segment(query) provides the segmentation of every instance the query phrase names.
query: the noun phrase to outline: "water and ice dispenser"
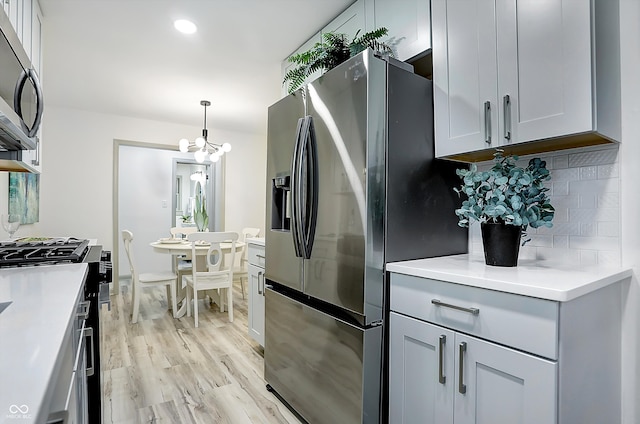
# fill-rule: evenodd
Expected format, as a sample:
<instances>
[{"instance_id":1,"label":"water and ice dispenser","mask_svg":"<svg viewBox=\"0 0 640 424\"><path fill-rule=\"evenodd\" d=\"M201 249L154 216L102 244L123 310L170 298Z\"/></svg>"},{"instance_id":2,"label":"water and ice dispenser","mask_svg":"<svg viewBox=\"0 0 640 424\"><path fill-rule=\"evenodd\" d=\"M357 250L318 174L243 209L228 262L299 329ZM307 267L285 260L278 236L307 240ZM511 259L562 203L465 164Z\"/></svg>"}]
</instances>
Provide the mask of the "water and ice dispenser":
<instances>
[{"instance_id":1,"label":"water and ice dispenser","mask_svg":"<svg viewBox=\"0 0 640 424\"><path fill-rule=\"evenodd\" d=\"M290 231L291 220L290 195L290 175L280 175L272 179L272 199L271 228L272 230L281 231Z\"/></svg>"}]
</instances>

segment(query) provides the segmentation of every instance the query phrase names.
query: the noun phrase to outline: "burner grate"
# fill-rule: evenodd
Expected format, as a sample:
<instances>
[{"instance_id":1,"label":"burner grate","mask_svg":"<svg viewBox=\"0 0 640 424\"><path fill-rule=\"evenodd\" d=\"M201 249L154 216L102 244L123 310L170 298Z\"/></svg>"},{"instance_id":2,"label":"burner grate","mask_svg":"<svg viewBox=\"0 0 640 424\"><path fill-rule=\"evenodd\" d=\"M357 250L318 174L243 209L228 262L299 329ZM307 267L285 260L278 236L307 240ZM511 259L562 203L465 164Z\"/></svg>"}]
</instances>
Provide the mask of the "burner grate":
<instances>
[{"instance_id":1,"label":"burner grate","mask_svg":"<svg viewBox=\"0 0 640 424\"><path fill-rule=\"evenodd\" d=\"M0 243L0 267L15 267L37 265L67 263L81 262L88 251L89 240L83 240L72 238L59 238L40 241L9 241Z\"/></svg>"}]
</instances>

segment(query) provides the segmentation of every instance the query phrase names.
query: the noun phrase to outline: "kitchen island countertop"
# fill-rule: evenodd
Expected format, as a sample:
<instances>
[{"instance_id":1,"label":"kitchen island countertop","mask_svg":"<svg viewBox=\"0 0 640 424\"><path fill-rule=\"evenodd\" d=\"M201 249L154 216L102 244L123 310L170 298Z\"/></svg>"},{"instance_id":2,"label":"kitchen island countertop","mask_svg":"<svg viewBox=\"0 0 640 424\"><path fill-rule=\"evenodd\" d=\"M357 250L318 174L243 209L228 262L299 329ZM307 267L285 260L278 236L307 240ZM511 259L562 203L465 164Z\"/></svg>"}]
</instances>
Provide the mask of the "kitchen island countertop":
<instances>
[{"instance_id":1,"label":"kitchen island countertop","mask_svg":"<svg viewBox=\"0 0 640 424\"><path fill-rule=\"evenodd\" d=\"M0 315L0 408L0 423L38 423L46 421L49 405L52 395L49 385L56 376L60 350L70 329L69 325L76 312L76 303L88 269L87 263L0 269L0 302L12 302Z\"/></svg>"},{"instance_id":2,"label":"kitchen island countertop","mask_svg":"<svg viewBox=\"0 0 640 424\"><path fill-rule=\"evenodd\" d=\"M387 271L397 273L517 294L561 302L568 301L629 277L633 274L631 269L620 267L582 267L559 264L551 264L533 260L520 260L517 267L499 267L486 265L483 258L473 257L467 254L389 263L385 266Z\"/></svg>"}]
</instances>

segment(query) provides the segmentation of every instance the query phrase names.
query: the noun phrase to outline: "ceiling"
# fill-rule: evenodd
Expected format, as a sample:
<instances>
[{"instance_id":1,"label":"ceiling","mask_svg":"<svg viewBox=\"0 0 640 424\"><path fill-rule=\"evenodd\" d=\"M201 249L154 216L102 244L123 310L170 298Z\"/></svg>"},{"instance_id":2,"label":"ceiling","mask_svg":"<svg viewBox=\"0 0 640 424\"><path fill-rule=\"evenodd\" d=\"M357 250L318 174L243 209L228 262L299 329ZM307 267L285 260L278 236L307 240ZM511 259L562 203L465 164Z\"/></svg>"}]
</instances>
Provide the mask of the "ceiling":
<instances>
[{"instance_id":1,"label":"ceiling","mask_svg":"<svg viewBox=\"0 0 640 424\"><path fill-rule=\"evenodd\" d=\"M46 105L81 109L96 112L198 126L203 123L203 109L199 100L209 100L213 103L207 110L207 127L252 132L266 130L266 108L280 98L280 66L283 59L351 4L352 0L39 0L44 17L43 36L43 82ZM174 19L189 19L197 25L198 31L191 35L183 35L173 28Z\"/></svg>"}]
</instances>

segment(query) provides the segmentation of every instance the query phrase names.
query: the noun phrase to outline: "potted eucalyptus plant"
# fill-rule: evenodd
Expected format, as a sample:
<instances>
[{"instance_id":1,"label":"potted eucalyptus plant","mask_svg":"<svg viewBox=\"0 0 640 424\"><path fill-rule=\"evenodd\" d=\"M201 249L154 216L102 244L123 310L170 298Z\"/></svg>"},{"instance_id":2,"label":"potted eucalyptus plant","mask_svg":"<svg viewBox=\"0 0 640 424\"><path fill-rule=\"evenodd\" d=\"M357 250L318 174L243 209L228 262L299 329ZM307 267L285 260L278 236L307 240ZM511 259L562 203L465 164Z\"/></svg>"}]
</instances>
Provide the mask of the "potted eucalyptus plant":
<instances>
[{"instance_id":1,"label":"potted eucalyptus plant","mask_svg":"<svg viewBox=\"0 0 640 424\"><path fill-rule=\"evenodd\" d=\"M551 178L546 162L538 158L531 159L526 167L517 166L518 155L505 156L503 149L496 149L493 165L488 171L480 171L475 163L468 169L457 169L456 173L462 180L462 185L453 189L459 194L468 197L455 212L459 219L458 226L467 227L474 221L480 221L486 264L496 266L516 266L520 243L525 244L531 240L526 238L526 228L551 227L555 211L548 196L549 189L543 183Z\"/></svg>"},{"instance_id":2,"label":"potted eucalyptus plant","mask_svg":"<svg viewBox=\"0 0 640 424\"><path fill-rule=\"evenodd\" d=\"M377 40L389 33L386 28L382 27L359 36L360 31L357 32L353 39L349 40L345 34L329 32L322 34L322 41L315 44L310 50L293 55L288 58L289 62L299 65L288 71L283 78L283 85L288 83L288 94L292 93L304 84L307 77L318 70L325 72L333 68L361 52L367 48L393 56L392 46Z\"/></svg>"}]
</instances>

